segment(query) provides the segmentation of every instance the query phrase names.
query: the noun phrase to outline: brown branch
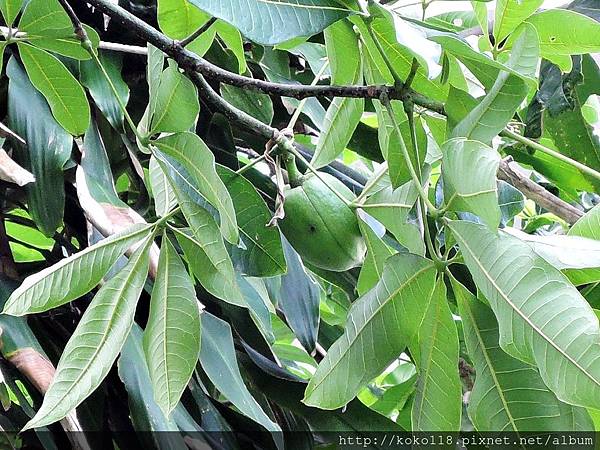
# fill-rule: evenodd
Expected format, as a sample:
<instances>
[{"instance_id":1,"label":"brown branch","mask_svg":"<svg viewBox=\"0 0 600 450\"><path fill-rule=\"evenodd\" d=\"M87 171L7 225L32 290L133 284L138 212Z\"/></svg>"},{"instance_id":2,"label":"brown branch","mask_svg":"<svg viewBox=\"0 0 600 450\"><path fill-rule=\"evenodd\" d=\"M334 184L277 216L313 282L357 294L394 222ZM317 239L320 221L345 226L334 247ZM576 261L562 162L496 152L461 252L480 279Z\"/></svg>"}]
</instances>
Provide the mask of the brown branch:
<instances>
[{"instance_id":1,"label":"brown branch","mask_svg":"<svg viewBox=\"0 0 600 450\"><path fill-rule=\"evenodd\" d=\"M497 175L499 179L506 181L525 194L530 199L570 224L574 223L585 214L578 209L554 195L538 184L523 175L517 170L511 167L512 158L510 157L501 161Z\"/></svg>"},{"instance_id":2,"label":"brown branch","mask_svg":"<svg viewBox=\"0 0 600 450\"><path fill-rule=\"evenodd\" d=\"M341 97L377 99L386 93L390 99L403 100L410 97L415 104L444 115L444 107L442 103L430 99L409 88L380 85L365 86L307 85L294 85L270 82L239 75L221 68L187 50L177 41L170 39L148 24L131 13L107 0L84 0L124 27L133 31L140 37L161 50L176 61L181 68L188 72L196 72L208 78L217 80L226 84L252 90L261 91L270 94L299 99L311 97Z\"/></svg>"}]
</instances>

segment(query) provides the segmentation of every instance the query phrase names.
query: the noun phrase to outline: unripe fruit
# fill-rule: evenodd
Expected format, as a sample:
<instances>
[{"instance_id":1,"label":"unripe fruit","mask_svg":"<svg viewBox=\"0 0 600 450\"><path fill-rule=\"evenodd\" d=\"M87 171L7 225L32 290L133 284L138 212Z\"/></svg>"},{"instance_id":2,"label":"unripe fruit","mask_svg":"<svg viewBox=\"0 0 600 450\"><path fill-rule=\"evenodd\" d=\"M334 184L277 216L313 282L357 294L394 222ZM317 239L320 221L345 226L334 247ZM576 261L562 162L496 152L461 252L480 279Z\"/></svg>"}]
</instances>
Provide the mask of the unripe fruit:
<instances>
[{"instance_id":1,"label":"unripe fruit","mask_svg":"<svg viewBox=\"0 0 600 450\"><path fill-rule=\"evenodd\" d=\"M293 188L288 188L285 192L285 218L279 222L281 230L295 249L305 261L319 268L334 271L344 271L361 264L366 251L366 246L359 229L355 212L345 204L318 178L312 174L305 177L301 185ZM341 182L334 177L326 173L320 173L324 180L345 198L350 201L355 199L354 194Z\"/></svg>"}]
</instances>

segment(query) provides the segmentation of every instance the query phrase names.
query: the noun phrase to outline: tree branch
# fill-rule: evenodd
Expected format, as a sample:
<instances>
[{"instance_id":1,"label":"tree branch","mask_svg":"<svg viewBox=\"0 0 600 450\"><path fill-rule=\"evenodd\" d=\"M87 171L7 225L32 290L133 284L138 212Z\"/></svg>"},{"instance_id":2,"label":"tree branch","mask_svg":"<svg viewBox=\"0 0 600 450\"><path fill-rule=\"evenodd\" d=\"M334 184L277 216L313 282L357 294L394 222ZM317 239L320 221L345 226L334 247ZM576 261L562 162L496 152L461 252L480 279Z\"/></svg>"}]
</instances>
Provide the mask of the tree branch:
<instances>
[{"instance_id":1,"label":"tree branch","mask_svg":"<svg viewBox=\"0 0 600 450\"><path fill-rule=\"evenodd\" d=\"M574 223L585 214L578 209L554 195L538 184L534 182L520 173L511 166L512 158L509 157L501 161L497 175L499 179L506 181L522 192L530 199L570 224Z\"/></svg>"},{"instance_id":2,"label":"tree branch","mask_svg":"<svg viewBox=\"0 0 600 450\"><path fill-rule=\"evenodd\" d=\"M428 98L409 88L380 85L376 86L296 85L277 83L242 76L228 71L217 66L187 50L178 42L167 37L145 22L129 12L108 0L84 0L126 28L133 30L138 36L161 50L176 61L180 67L188 72L196 72L208 78L217 80L226 84L252 90L261 91L270 94L299 99L310 97L344 97L378 99L384 92L391 99L403 100L410 97L415 104L444 115L444 105Z\"/></svg>"}]
</instances>

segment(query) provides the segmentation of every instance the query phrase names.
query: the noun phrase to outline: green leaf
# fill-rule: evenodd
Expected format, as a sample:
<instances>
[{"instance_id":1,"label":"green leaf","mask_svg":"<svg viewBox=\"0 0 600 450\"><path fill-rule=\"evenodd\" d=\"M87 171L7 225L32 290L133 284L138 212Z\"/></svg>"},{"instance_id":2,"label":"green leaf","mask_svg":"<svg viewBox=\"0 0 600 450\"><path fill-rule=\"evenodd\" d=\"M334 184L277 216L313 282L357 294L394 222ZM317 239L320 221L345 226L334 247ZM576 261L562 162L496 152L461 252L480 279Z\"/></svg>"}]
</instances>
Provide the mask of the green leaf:
<instances>
[{"instance_id":1,"label":"green leaf","mask_svg":"<svg viewBox=\"0 0 600 450\"><path fill-rule=\"evenodd\" d=\"M162 132L185 132L190 130L194 125L197 119L200 109L197 91L195 86L186 76L181 73L176 65L170 64L162 73L159 86L156 92L156 98L151 121L150 134Z\"/></svg>"},{"instance_id":2,"label":"green leaf","mask_svg":"<svg viewBox=\"0 0 600 450\"><path fill-rule=\"evenodd\" d=\"M176 197L167 177L161 168L155 157L152 155L149 161L149 179L153 197L154 197L155 210L157 215L163 217L173 209L177 203Z\"/></svg>"},{"instance_id":3,"label":"green leaf","mask_svg":"<svg viewBox=\"0 0 600 450\"><path fill-rule=\"evenodd\" d=\"M121 271L102 286L84 313L78 325L65 347L58 364L52 383L45 394L43 403L35 416L25 425L24 429L35 428L53 423L63 418L93 392L107 375L125 342L133 323L137 302L146 280L149 261L149 251L153 241L150 237L136 250L125 267Z\"/></svg>"},{"instance_id":4,"label":"green leaf","mask_svg":"<svg viewBox=\"0 0 600 450\"><path fill-rule=\"evenodd\" d=\"M495 11L495 18L493 28L493 34L495 38L495 42L500 43L543 4L543 0L530 0L526 1L514 0L498 0Z\"/></svg>"},{"instance_id":5,"label":"green leaf","mask_svg":"<svg viewBox=\"0 0 600 450\"><path fill-rule=\"evenodd\" d=\"M498 203L498 197L496 175L500 161L500 156L495 150L477 141L455 138L446 142L443 147L443 163L444 197L448 208L454 211L470 212L480 217L487 226L494 230L498 227L500 221L501 213ZM476 174L476 176L465 176L465 174Z\"/></svg>"},{"instance_id":6,"label":"green leaf","mask_svg":"<svg viewBox=\"0 0 600 450\"><path fill-rule=\"evenodd\" d=\"M535 368L510 356L498 347L500 336L497 322L492 311L475 297L455 279L450 277L462 320L467 350L475 366L476 376L475 383L469 399L468 414L477 431L531 432L535 431L576 430L573 418L575 410L585 410L561 403L546 386Z\"/></svg>"},{"instance_id":7,"label":"green leaf","mask_svg":"<svg viewBox=\"0 0 600 450\"><path fill-rule=\"evenodd\" d=\"M44 98L30 82L25 71L15 58L11 57L7 66L7 74L9 79L8 96L8 112L10 128L27 141L27 149L22 151L17 147L18 152L28 164L23 165L35 175L36 182L27 185L29 212L39 228L47 236L52 236L62 221L65 201L63 167L71 155L73 141L71 136L56 122Z\"/></svg>"},{"instance_id":8,"label":"green leaf","mask_svg":"<svg viewBox=\"0 0 600 450\"><path fill-rule=\"evenodd\" d=\"M69 257L26 278L20 286L11 295L5 305L3 313L18 316L46 311L74 300L89 292L98 284L120 256L129 248L148 234L150 229L150 225L135 225L121 233L115 234Z\"/></svg>"},{"instance_id":9,"label":"green leaf","mask_svg":"<svg viewBox=\"0 0 600 450\"><path fill-rule=\"evenodd\" d=\"M96 105L114 128L119 131L123 130L124 114L107 80L94 61L84 61L80 63L80 78L81 82L89 91ZM129 87L121 75L122 59L119 54L100 51L98 57L117 91L122 104L127 105L129 98Z\"/></svg>"},{"instance_id":10,"label":"green leaf","mask_svg":"<svg viewBox=\"0 0 600 450\"><path fill-rule=\"evenodd\" d=\"M72 30L66 37L42 37L36 36L30 41L35 47L53 52L63 56L80 60L90 60L92 55L83 47L81 41L77 38L73 36ZM98 33L92 28L84 24L83 26L94 49L98 48L100 40Z\"/></svg>"},{"instance_id":11,"label":"green leaf","mask_svg":"<svg viewBox=\"0 0 600 450\"><path fill-rule=\"evenodd\" d=\"M597 318L591 308L575 287L560 272L539 256L526 244L514 237L504 234L496 234L482 225L467 222L453 221L448 224L457 241L466 264L477 286L488 300L499 322L500 330L500 347L510 355L527 363L536 365L544 382L560 400L577 405L594 407L600 404L600 332Z\"/></svg>"},{"instance_id":12,"label":"green leaf","mask_svg":"<svg viewBox=\"0 0 600 450\"><path fill-rule=\"evenodd\" d=\"M236 245L239 238L234 206L228 191L216 172L213 154L200 138L195 134L187 132L163 137L155 141L154 145L162 152L168 156L174 158L185 170L189 176L178 176L177 182L184 184L184 188L206 200L219 211L221 232L227 241ZM179 168L160 153L154 153L167 175L172 176L169 172L181 175Z\"/></svg>"},{"instance_id":13,"label":"green leaf","mask_svg":"<svg viewBox=\"0 0 600 450\"><path fill-rule=\"evenodd\" d=\"M19 31L25 32L29 35L35 36L52 37L72 37L73 33L73 26L68 16L61 6L58 0L29 0L20 19L18 26Z\"/></svg>"},{"instance_id":14,"label":"green leaf","mask_svg":"<svg viewBox=\"0 0 600 450\"><path fill-rule=\"evenodd\" d=\"M536 28L539 39L541 56L558 64L561 57L578 54L600 52L600 24L594 20L582 14L564 9L548 9L530 17L527 21Z\"/></svg>"},{"instance_id":15,"label":"green leaf","mask_svg":"<svg viewBox=\"0 0 600 450\"><path fill-rule=\"evenodd\" d=\"M229 23L238 29L246 37L260 44L272 45L286 41L295 37L312 35L320 32L332 23L352 13L352 11L341 7L339 3L332 0L271 0L267 2L260 0L235 0L226 4L219 0L189 0L192 4L204 11ZM243 11L243 16L239 13Z\"/></svg>"},{"instance_id":16,"label":"green leaf","mask_svg":"<svg viewBox=\"0 0 600 450\"><path fill-rule=\"evenodd\" d=\"M192 281L174 246L165 234L162 241L157 273L152 292L148 322L145 330L143 343L150 376L154 392L154 398L167 418L176 406L194 371L200 350L200 325L199 306Z\"/></svg>"},{"instance_id":17,"label":"green leaf","mask_svg":"<svg viewBox=\"0 0 600 450\"><path fill-rule=\"evenodd\" d=\"M459 344L457 330L446 297L446 288L443 279L440 275L436 283L429 307L419 331L419 375L412 410L412 431L459 431L461 424L462 396L462 387L458 371L459 351Z\"/></svg>"},{"instance_id":18,"label":"green leaf","mask_svg":"<svg viewBox=\"0 0 600 450\"><path fill-rule=\"evenodd\" d=\"M381 276L385 262L389 257L395 253L392 249L387 246L371 227L368 222L364 217L364 214L359 213L359 228L367 246L367 251L364 262L361 268L356 288L359 295L362 295L375 286L377 282L381 279Z\"/></svg>"},{"instance_id":19,"label":"green leaf","mask_svg":"<svg viewBox=\"0 0 600 450\"><path fill-rule=\"evenodd\" d=\"M439 49L430 41L421 36L419 30L413 30L409 33L410 38L404 39L402 44L398 39L410 26L396 15L379 5L371 3L369 9L373 18L370 26L374 35L390 63L394 76L404 81L411 70L413 58L417 58L420 64L411 86L417 91L436 100L444 101L448 93L448 87L430 79L429 74L436 78L440 70L439 64L435 61L439 56ZM414 46L414 50L408 47L408 45Z\"/></svg>"},{"instance_id":20,"label":"green leaf","mask_svg":"<svg viewBox=\"0 0 600 450\"><path fill-rule=\"evenodd\" d=\"M202 343L200 355L200 362L204 371L220 393L246 416L258 423L268 430L274 432L281 432L280 427L268 417L247 389L240 373L236 358L236 354L229 324L206 312L202 314Z\"/></svg>"},{"instance_id":21,"label":"green leaf","mask_svg":"<svg viewBox=\"0 0 600 450\"><path fill-rule=\"evenodd\" d=\"M523 79L515 75L502 71L483 99L453 130L452 137L463 137L488 143L498 134L512 118L515 112L527 95L528 87ZM518 37L513 48L507 65L520 73L528 75L535 73L537 66L539 53L536 32L532 26L525 24L517 32Z\"/></svg>"},{"instance_id":22,"label":"green leaf","mask_svg":"<svg viewBox=\"0 0 600 450\"><path fill-rule=\"evenodd\" d=\"M178 199L185 216L191 228L191 233L183 230L174 229L177 239L185 254L191 270L206 290L213 295L229 303L241 306L246 306L236 281L233 265L212 216L205 210L178 193Z\"/></svg>"},{"instance_id":23,"label":"green leaf","mask_svg":"<svg viewBox=\"0 0 600 450\"><path fill-rule=\"evenodd\" d=\"M325 28L324 35L327 57L330 65L331 75L331 83L337 85L352 84L357 77L357 73L361 70L361 57L358 39L354 31L351 23L347 20L341 20Z\"/></svg>"},{"instance_id":24,"label":"green leaf","mask_svg":"<svg viewBox=\"0 0 600 450\"><path fill-rule=\"evenodd\" d=\"M18 43L21 58L32 84L40 91L47 101L57 122L71 134L77 136L84 134L90 124L90 108L84 91L82 87L64 65L57 58L46 52L24 43Z\"/></svg>"},{"instance_id":25,"label":"green leaf","mask_svg":"<svg viewBox=\"0 0 600 450\"><path fill-rule=\"evenodd\" d=\"M321 361L306 390L303 402L309 406L314 406L324 409L335 409L343 406L353 399L363 386L380 373L413 341L425 314L434 287L436 270L432 262L418 256L404 253L392 256L387 260L381 279L376 286L354 302L348 318L344 335L330 347L325 358ZM409 321L400 319L411 317ZM369 354L368 362L364 357Z\"/></svg>"},{"instance_id":26,"label":"green leaf","mask_svg":"<svg viewBox=\"0 0 600 450\"><path fill-rule=\"evenodd\" d=\"M266 124L271 124L274 113L272 100L269 95L259 92L234 86L230 86L225 84L221 84L220 90L223 98L229 103L239 109L247 113L251 116Z\"/></svg>"},{"instance_id":27,"label":"green leaf","mask_svg":"<svg viewBox=\"0 0 600 450\"><path fill-rule=\"evenodd\" d=\"M20 11L23 1L24 0L0 0L0 10L7 26L11 27Z\"/></svg>"},{"instance_id":28,"label":"green leaf","mask_svg":"<svg viewBox=\"0 0 600 450\"><path fill-rule=\"evenodd\" d=\"M217 172L225 185L231 196L236 214L236 219L241 235L241 239L245 248L237 247L232 247L232 256L236 263L236 268L249 276L264 277L279 275L286 271L286 266L280 234L276 227L265 227L271 218L271 212L261 196L250 181L226 167L217 164Z\"/></svg>"}]
</instances>

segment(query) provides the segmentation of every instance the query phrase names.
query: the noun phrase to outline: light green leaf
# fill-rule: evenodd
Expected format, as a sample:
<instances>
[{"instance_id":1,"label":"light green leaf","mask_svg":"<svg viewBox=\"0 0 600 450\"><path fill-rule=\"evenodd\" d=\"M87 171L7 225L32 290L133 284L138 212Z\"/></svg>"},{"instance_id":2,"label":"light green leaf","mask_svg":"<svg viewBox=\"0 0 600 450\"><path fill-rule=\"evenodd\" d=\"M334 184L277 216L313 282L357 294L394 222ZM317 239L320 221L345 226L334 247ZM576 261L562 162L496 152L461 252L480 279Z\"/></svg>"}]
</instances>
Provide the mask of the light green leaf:
<instances>
[{"instance_id":1,"label":"light green leaf","mask_svg":"<svg viewBox=\"0 0 600 450\"><path fill-rule=\"evenodd\" d=\"M359 213L359 228L367 246L367 251L363 265L361 267L356 289L359 295L362 295L372 288L381 278L385 262L389 257L395 253L391 248L386 245L370 226L367 221L363 218L363 214Z\"/></svg>"},{"instance_id":2,"label":"light green leaf","mask_svg":"<svg viewBox=\"0 0 600 450\"><path fill-rule=\"evenodd\" d=\"M579 292L560 272L539 256L526 244L512 236L494 233L482 225L469 222L453 221L448 224L458 243L465 262L477 286L488 300L499 322L500 332L500 347L510 355L527 363L536 365L544 382L560 400L575 405L595 407L600 403L600 329L597 318L591 308Z\"/></svg>"},{"instance_id":3,"label":"light green leaf","mask_svg":"<svg viewBox=\"0 0 600 450\"><path fill-rule=\"evenodd\" d=\"M529 0L525 1L519 0L499 0L496 5L495 14L495 18L493 28L493 34L495 38L495 42L500 43L543 4L543 0Z\"/></svg>"},{"instance_id":4,"label":"light green leaf","mask_svg":"<svg viewBox=\"0 0 600 450\"><path fill-rule=\"evenodd\" d=\"M174 192L165 174L154 156L152 155L149 161L149 179L154 200L156 214L161 217L164 216L172 210L177 203L177 200Z\"/></svg>"},{"instance_id":5,"label":"light green leaf","mask_svg":"<svg viewBox=\"0 0 600 450\"><path fill-rule=\"evenodd\" d=\"M263 426L267 430L275 432L281 432L280 427L268 417L247 389L239 370L230 325L209 313L204 312L202 316L202 343L200 355L200 362L204 371L220 393L246 416Z\"/></svg>"},{"instance_id":6,"label":"light green leaf","mask_svg":"<svg viewBox=\"0 0 600 450\"><path fill-rule=\"evenodd\" d=\"M327 409L335 409L343 406L353 399L362 387L385 369L396 358L401 354L405 347L413 342L427 309L434 288L436 271L432 262L418 256L404 253L392 256L386 262L381 279L376 286L354 302L350 311L344 334L329 349L325 358L321 361L306 390L303 402L307 405ZM409 321L401 319L411 317ZM368 361L364 358L368 353Z\"/></svg>"},{"instance_id":7,"label":"light green leaf","mask_svg":"<svg viewBox=\"0 0 600 450\"><path fill-rule=\"evenodd\" d=\"M536 28L539 38L541 56L552 61L556 57L560 57L577 54L600 52L600 23L582 14L564 9L548 9L530 17L527 21Z\"/></svg>"},{"instance_id":8,"label":"light green leaf","mask_svg":"<svg viewBox=\"0 0 600 450\"><path fill-rule=\"evenodd\" d=\"M324 35L327 57L330 66L331 74L331 83L337 85L352 84L361 68L361 56L358 42L358 38L354 31L351 23L347 20L341 20L324 29Z\"/></svg>"},{"instance_id":9,"label":"light green leaf","mask_svg":"<svg viewBox=\"0 0 600 450\"><path fill-rule=\"evenodd\" d=\"M475 366L477 376L469 399L468 414L476 430L481 431L524 432L566 430L578 430L574 419L575 414L585 413L584 409L562 404L544 384L537 370L532 366L510 356L498 347L499 337L498 325L493 313L488 307L478 300L462 285L451 276L452 287L458 304L463 326L467 350Z\"/></svg>"},{"instance_id":10,"label":"light green leaf","mask_svg":"<svg viewBox=\"0 0 600 450\"><path fill-rule=\"evenodd\" d=\"M57 0L29 0L20 19L18 26L19 31L25 32L29 35L33 36L54 37L72 37L73 33L73 26L68 16Z\"/></svg>"},{"instance_id":11,"label":"light green leaf","mask_svg":"<svg viewBox=\"0 0 600 450\"><path fill-rule=\"evenodd\" d=\"M448 208L454 211L470 212L480 217L487 226L494 230L498 227L500 221L501 213L498 203L498 197L496 175L500 161L500 157L497 151L480 142L456 138L446 142L443 147L443 163L444 197ZM465 176L465 174L473 174L473 176Z\"/></svg>"},{"instance_id":12,"label":"light green leaf","mask_svg":"<svg viewBox=\"0 0 600 450\"><path fill-rule=\"evenodd\" d=\"M183 250L191 270L206 290L213 295L229 303L239 306L246 307L245 302L237 284L232 263L212 217L204 210L193 203L180 199L181 207L192 229L191 233L185 230L173 229L179 243Z\"/></svg>"},{"instance_id":13,"label":"light green leaf","mask_svg":"<svg viewBox=\"0 0 600 450\"><path fill-rule=\"evenodd\" d=\"M268 207L261 196L250 181L226 167L217 164L217 172L231 195L242 240L245 248L232 247L232 257L236 262L236 269L249 276L266 277L279 275L286 272L286 264L282 246L281 237L277 227L266 227L272 216Z\"/></svg>"},{"instance_id":14,"label":"light green leaf","mask_svg":"<svg viewBox=\"0 0 600 450\"><path fill-rule=\"evenodd\" d=\"M11 27L20 11L23 1L24 0L0 0L0 10L7 26Z\"/></svg>"},{"instance_id":15,"label":"light green leaf","mask_svg":"<svg viewBox=\"0 0 600 450\"><path fill-rule=\"evenodd\" d=\"M453 130L452 137L463 137L488 143L500 132L512 118L515 112L527 95L528 88L523 79L515 75L501 71L486 95L481 101ZM517 32L518 37L513 48L507 66L522 74L529 75L535 72L538 63L539 49L536 32L532 26L525 24Z\"/></svg>"},{"instance_id":16,"label":"light green leaf","mask_svg":"<svg viewBox=\"0 0 600 450\"><path fill-rule=\"evenodd\" d=\"M103 285L87 308L74 332L65 347L60 359L51 385L45 394L43 403L35 416L22 429L36 428L53 423L63 418L93 392L107 375L125 342L133 323L137 302L146 280L149 261L149 251L153 241L150 237L134 253L127 264L118 274Z\"/></svg>"},{"instance_id":17,"label":"light green leaf","mask_svg":"<svg viewBox=\"0 0 600 450\"><path fill-rule=\"evenodd\" d=\"M352 11L344 8L337 2L330 0L234 0L226 3L219 0L189 0L192 4L204 11L229 23L238 29L246 37L260 44L272 45L286 41L295 37L312 35L320 32L332 23L352 13Z\"/></svg>"},{"instance_id":18,"label":"light green leaf","mask_svg":"<svg viewBox=\"0 0 600 450\"><path fill-rule=\"evenodd\" d=\"M462 387L458 371L459 351L459 344L457 330L446 297L446 288L442 277L438 277L429 307L419 331L419 359L419 373L415 396L412 409L412 431L459 431L461 424L462 396Z\"/></svg>"},{"instance_id":19,"label":"light green leaf","mask_svg":"<svg viewBox=\"0 0 600 450\"><path fill-rule=\"evenodd\" d=\"M193 373L200 351L200 324L199 305L196 296L193 283L173 245L165 234L162 241L157 273L152 292L148 322L144 333L143 344L154 393L154 398L167 418L176 406Z\"/></svg>"},{"instance_id":20,"label":"light green leaf","mask_svg":"<svg viewBox=\"0 0 600 450\"><path fill-rule=\"evenodd\" d=\"M271 124L274 115L273 104L270 96L264 93L225 84L221 84L220 90L223 98L229 103L239 109L247 113L251 116L266 124Z\"/></svg>"},{"instance_id":21,"label":"light green leaf","mask_svg":"<svg viewBox=\"0 0 600 450\"><path fill-rule=\"evenodd\" d=\"M185 132L190 130L194 125L197 119L200 109L197 91L195 86L186 76L181 73L176 65L170 64L162 73L159 86L156 92L156 99L151 120L150 134L162 132Z\"/></svg>"},{"instance_id":22,"label":"light green leaf","mask_svg":"<svg viewBox=\"0 0 600 450\"><path fill-rule=\"evenodd\" d=\"M21 58L32 84L40 91L47 101L57 122L64 127L66 131L75 136L79 136L85 133L90 123L90 108L84 91L82 87L64 65L55 57L45 51L36 48L26 43L18 43Z\"/></svg>"},{"instance_id":23,"label":"light green leaf","mask_svg":"<svg viewBox=\"0 0 600 450\"><path fill-rule=\"evenodd\" d=\"M185 170L189 176L179 176L178 181L185 184L185 189L190 191L205 199L218 210L220 217L220 224L221 232L227 241L235 245L238 243L239 237L234 206L228 191L216 172L213 154L200 138L196 134L186 132L172 135L158 139L153 144L166 155L175 159ZM163 155L156 153L155 155L168 176L170 170L175 173L180 172L177 166Z\"/></svg>"},{"instance_id":24,"label":"light green leaf","mask_svg":"<svg viewBox=\"0 0 600 450\"><path fill-rule=\"evenodd\" d=\"M77 38L73 36L72 30L66 37L36 37L30 41L38 48L46 50L60 55L79 60L90 60L92 55L83 47L81 41ZM91 43L93 49L97 49L100 41L98 33L92 28L84 24L83 26Z\"/></svg>"},{"instance_id":25,"label":"light green leaf","mask_svg":"<svg viewBox=\"0 0 600 450\"><path fill-rule=\"evenodd\" d=\"M91 290L97 285L119 257L129 248L148 234L150 229L150 225L135 225L120 233L115 234L69 257L26 278L20 286L10 296L5 305L3 313L18 316L46 311L77 299Z\"/></svg>"}]
</instances>

